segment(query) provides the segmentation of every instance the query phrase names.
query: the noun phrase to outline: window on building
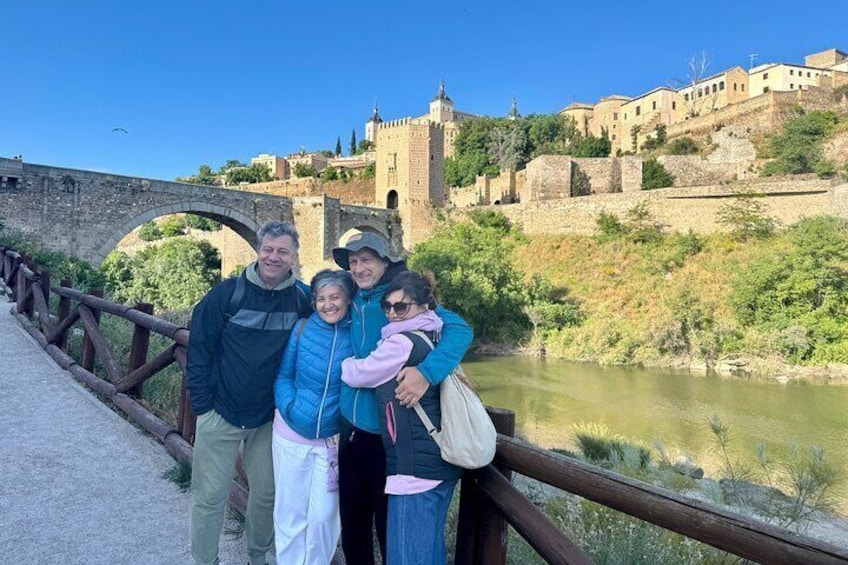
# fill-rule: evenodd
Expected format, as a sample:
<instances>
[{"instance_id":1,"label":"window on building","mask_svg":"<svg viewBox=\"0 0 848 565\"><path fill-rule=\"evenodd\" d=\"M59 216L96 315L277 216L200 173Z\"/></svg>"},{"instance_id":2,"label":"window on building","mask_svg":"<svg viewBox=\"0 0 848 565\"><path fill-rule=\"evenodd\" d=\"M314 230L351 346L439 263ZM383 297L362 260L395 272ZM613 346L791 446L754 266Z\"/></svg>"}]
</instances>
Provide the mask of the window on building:
<instances>
[{"instance_id":1,"label":"window on building","mask_svg":"<svg viewBox=\"0 0 848 565\"><path fill-rule=\"evenodd\" d=\"M641 113L641 107L639 106L637 106L635 112L636 116L639 116Z\"/></svg>"},{"instance_id":2,"label":"window on building","mask_svg":"<svg viewBox=\"0 0 848 565\"><path fill-rule=\"evenodd\" d=\"M808 70L807 75L808 78L811 77L811 74Z\"/></svg>"},{"instance_id":3,"label":"window on building","mask_svg":"<svg viewBox=\"0 0 848 565\"><path fill-rule=\"evenodd\" d=\"M742 84L741 85L741 91L745 92L743 91L745 91L745 87L744 83Z\"/></svg>"},{"instance_id":4,"label":"window on building","mask_svg":"<svg viewBox=\"0 0 848 565\"><path fill-rule=\"evenodd\" d=\"M653 101L652 104L652 110L656 110L657 106L657 105L656 101Z\"/></svg>"},{"instance_id":5,"label":"window on building","mask_svg":"<svg viewBox=\"0 0 848 565\"><path fill-rule=\"evenodd\" d=\"M794 75L794 70L792 69L791 68L789 72L790 76Z\"/></svg>"},{"instance_id":6,"label":"window on building","mask_svg":"<svg viewBox=\"0 0 848 565\"><path fill-rule=\"evenodd\" d=\"M703 96L703 91L700 87L698 90L698 96L699 98Z\"/></svg>"},{"instance_id":7,"label":"window on building","mask_svg":"<svg viewBox=\"0 0 848 565\"><path fill-rule=\"evenodd\" d=\"M613 114L613 120L617 120L618 118L618 113L616 112L614 113Z\"/></svg>"},{"instance_id":8,"label":"window on building","mask_svg":"<svg viewBox=\"0 0 848 565\"><path fill-rule=\"evenodd\" d=\"M719 89L720 91L724 91L725 89L725 85L724 81L721 81L719 84Z\"/></svg>"},{"instance_id":9,"label":"window on building","mask_svg":"<svg viewBox=\"0 0 848 565\"><path fill-rule=\"evenodd\" d=\"M770 91L770 88L768 86L764 86L766 87L763 87L763 93L766 93Z\"/></svg>"},{"instance_id":10,"label":"window on building","mask_svg":"<svg viewBox=\"0 0 848 565\"><path fill-rule=\"evenodd\" d=\"M612 136L612 140L616 140L616 136L617 138L616 134L613 134Z\"/></svg>"},{"instance_id":11,"label":"window on building","mask_svg":"<svg viewBox=\"0 0 848 565\"><path fill-rule=\"evenodd\" d=\"M794 83L790 83L790 89L794 89Z\"/></svg>"},{"instance_id":12,"label":"window on building","mask_svg":"<svg viewBox=\"0 0 848 565\"><path fill-rule=\"evenodd\" d=\"M687 92L684 96L685 101L689 101L689 95Z\"/></svg>"},{"instance_id":13,"label":"window on building","mask_svg":"<svg viewBox=\"0 0 848 565\"><path fill-rule=\"evenodd\" d=\"M768 78L768 73L764 73L763 76L763 80L769 79Z\"/></svg>"},{"instance_id":14,"label":"window on building","mask_svg":"<svg viewBox=\"0 0 848 565\"><path fill-rule=\"evenodd\" d=\"M733 90L736 91L737 91L737 85L738 87L737 83L733 83Z\"/></svg>"},{"instance_id":15,"label":"window on building","mask_svg":"<svg viewBox=\"0 0 848 565\"><path fill-rule=\"evenodd\" d=\"M714 84L712 86L712 93L716 93L717 91L717 86L718 85Z\"/></svg>"},{"instance_id":16,"label":"window on building","mask_svg":"<svg viewBox=\"0 0 848 565\"><path fill-rule=\"evenodd\" d=\"M676 110L676 101L672 101L672 110Z\"/></svg>"}]
</instances>

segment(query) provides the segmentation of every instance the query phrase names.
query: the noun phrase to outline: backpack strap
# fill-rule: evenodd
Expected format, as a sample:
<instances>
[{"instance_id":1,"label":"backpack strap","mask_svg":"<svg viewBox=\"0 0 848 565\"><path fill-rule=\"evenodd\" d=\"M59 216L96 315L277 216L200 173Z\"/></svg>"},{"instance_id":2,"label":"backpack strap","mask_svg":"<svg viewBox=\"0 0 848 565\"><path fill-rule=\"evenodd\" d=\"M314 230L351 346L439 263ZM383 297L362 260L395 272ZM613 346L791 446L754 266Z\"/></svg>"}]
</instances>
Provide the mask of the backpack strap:
<instances>
[{"instance_id":1,"label":"backpack strap","mask_svg":"<svg viewBox=\"0 0 848 565\"><path fill-rule=\"evenodd\" d=\"M225 321L228 322L240 309L244 300L246 289L246 278L244 272L237 277L234 289L224 315Z\"/></svg>"}]
</instances>

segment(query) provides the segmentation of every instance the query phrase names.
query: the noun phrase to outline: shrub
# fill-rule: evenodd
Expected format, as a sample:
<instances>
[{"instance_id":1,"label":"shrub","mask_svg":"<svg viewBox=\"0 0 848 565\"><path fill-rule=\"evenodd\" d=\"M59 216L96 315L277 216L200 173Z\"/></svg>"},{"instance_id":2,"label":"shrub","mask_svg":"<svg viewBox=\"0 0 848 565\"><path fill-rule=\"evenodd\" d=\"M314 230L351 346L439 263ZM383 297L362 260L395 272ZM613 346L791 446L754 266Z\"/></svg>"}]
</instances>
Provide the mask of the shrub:
<instances>
[{"instance_id":1,"label":"shrub","mask_svg":"<svg viewBox=\"0 0 848 565\"><path fill-rule=\"evenodd\" d=\"M139 238L143 241L153 241L162 239L163 235L157 224L153 220L143 223L138 233Z\"/></svg>"},{"instance_id":2,"label":"shrub","mask_svg":"<svg viewBox=\"0 0 848 565\"><path fill-rule=\"evenodd\" d=\"M761 175L766 176L777 174L797 174L815 172L822 158L821 143L826 136L832 132L839 120L838 116L834 112L814 110L808 113L801 109L796 109L795 115L789 118L784 124L782 130L770 136L768 140L768 148L766 156L775 159L762 168Z\"/></svg>"},{"instance_id":3,"label":"shrub","mask_svg":"<svg viewBox=\"0 0 848 565\"><path fill-rule=\"evenodd\" d=\"M672 186L673 182L673 177L656 158L651 158L644 161L642 173L642 184L641 188L644 190L649 190L668 187Z\"/></svg>"},{"instance_id":4,"label":"shrub","mask_svg":"<svg viewBox=\"0 0 848 565\"><path fill-rule=\"evenodd\" d=\"M596 220L597 227L599 232L597 239L602 242L617 239L628 233L625 227L618 218L618 217L613 214L605 212L601 212Z\"/></svg>"},{"instance_id":5,"label":"shrub","mask_svg":"<svg viewBox=\"0 0 848 565\"><path fill-rule=\"evenodd\" d=\"M668 145L668 153L672 155L685 155L694 154L699 152L699 148L696 142L691 137L682 137L672 140Z\"/></svg>"},{"instance_id":6,"label":"shrub","mask_svg":"<svg viewBox=\"0 0 848 565\"><path fill-rule=\"evenodd\" d=\"M194 214L186 214L183 220L186 227L210 232L215 231L220 231L222 227L221 223L217 221L201 216Z\"/></svg>"},{"instance_id":7,"label":"shrub","mask_svg":"<svg viewBox=\"0 0 848 565\"><path fill-rule=\"evenodd\" d=\"M185 223L183 217L179 216L169 216L162 221L160 229L164 237L168 238L185 235Z\"/></svg>"},{"instance_id":8,"label":"shrub","mask_svg":"<svg viewBox=\"0 0 848 565\"><path fill-rule=\"evenodd\" d=\"M764 195L748 191L741 191L736 193L733 200L720 206L716 214L716 221L730 230L735 239L739 241L746 241L753 238L758 239L764 239L774 234L777 224L774 220L765 215L765 208L761 200Z\"/></svg>"}]
</instances>

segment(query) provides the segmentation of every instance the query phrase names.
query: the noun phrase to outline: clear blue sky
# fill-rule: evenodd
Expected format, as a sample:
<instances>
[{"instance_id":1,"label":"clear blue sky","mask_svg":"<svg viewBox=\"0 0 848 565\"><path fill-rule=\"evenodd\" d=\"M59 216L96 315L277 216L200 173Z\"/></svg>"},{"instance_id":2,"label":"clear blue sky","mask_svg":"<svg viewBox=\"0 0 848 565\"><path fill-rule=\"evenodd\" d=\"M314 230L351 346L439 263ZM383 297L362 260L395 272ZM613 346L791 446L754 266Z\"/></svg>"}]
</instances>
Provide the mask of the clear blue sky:
<instances>
[{"instance_id":1,"label":"clear blue sky","mask_svg":"<svg viewBox=\"0 0 848 565\"><path fill-rule=\"evenodd\" d=\"M261 152L284 153L334 147L338 135L346 151L353 127L362 139L364 123L376 98L384 120L425 113L442 75L457 109L479 114L505 115L514 94L522 114L555 112L575 100L589 102L613 93L636 95L685 75L688 56L706 49L712 56L713 72L739 65L747 69L749 53L758 53L757 62L803 62L803 55L833 47L848 51L848 4L843 0L807 2L744 0L688 3L674 2L535 1L421 2L198 1L142 0L0 0L0 156L22 155L29 162L165 179L191 174L204 162L216 168L232 157L245 161Z\"/></svg>"}]
</instances>

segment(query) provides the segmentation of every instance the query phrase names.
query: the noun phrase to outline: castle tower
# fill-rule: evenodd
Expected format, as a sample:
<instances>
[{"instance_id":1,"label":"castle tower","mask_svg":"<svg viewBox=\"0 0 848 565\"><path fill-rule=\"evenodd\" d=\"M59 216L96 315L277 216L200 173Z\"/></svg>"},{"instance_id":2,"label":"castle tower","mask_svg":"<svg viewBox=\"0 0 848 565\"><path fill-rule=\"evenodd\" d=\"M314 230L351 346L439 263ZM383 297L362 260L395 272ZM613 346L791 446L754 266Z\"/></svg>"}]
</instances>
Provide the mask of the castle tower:
<instances>
[{"instance_id":1,"label":"castle tower","mask_svg":"<svg viewBox=\"0 0 848 565\"><path fill-rule=\"evenodd\" d=\"M438 92L430 103L429 116L430 121L440 124L454 121L454 108L453 101L446 95L444 79L441 79Z\"/></svg>"},{"instance_id":2,"label":"castle tower","mask_svg":"<svg viewBox=\"0 0 848 565\"><path fill-rule=\"evenodd\" d=\"M522 117L518 111L517 107L517 103L515 97L513 97L510 110L508 116L507 114L507 119L513 121L521 118Z\"/></svg>"},{"instance_id":3,"label":"castle tower","mask_svg":"<svg viewBox=\"0 0 848 565\"><path fill-rule=\"evenodd\" d=\"M411 249L413 245L429 236L433 226L433 208L444 206L444 126L428 121L405 118L379 124L376 131L376 156L375 205L398 210L403 228L403 244L406 249Z\"/></svg>"},{"instance_id":4,"label":"castle tower","mask_svg":"<svg viewBox=\"0 0 848 565\"><path fill-rule=\"evenodd\" d=\"M377 128L383 121L378 112L376 101L371 116L365 126L365 139L373 143L376 143L376 132Z\"/></svg>"}]
</instances>

